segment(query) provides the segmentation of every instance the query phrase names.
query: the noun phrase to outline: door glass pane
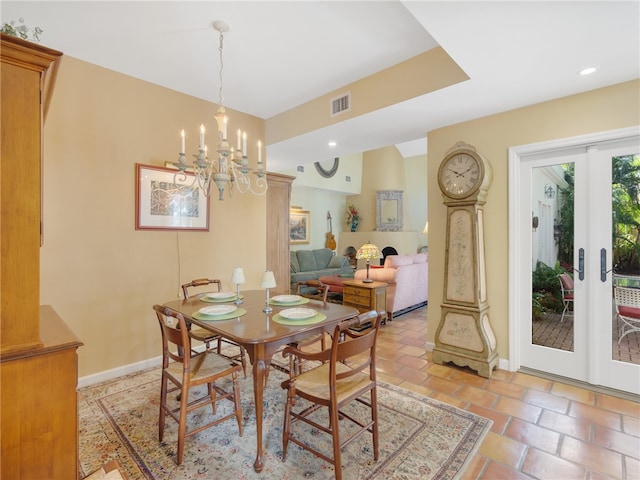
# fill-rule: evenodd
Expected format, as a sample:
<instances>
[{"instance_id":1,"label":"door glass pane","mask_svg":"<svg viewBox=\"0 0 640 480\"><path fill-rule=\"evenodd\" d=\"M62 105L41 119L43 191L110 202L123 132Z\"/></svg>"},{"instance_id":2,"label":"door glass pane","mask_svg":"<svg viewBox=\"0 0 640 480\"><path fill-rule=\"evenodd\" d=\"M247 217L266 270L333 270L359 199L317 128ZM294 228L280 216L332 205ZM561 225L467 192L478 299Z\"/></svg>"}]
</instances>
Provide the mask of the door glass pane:
<instances>
[{"instance_id":1,"label":"door glass pane","mask_svg":"<svg viewBox=\"0 0 640 480\"><path fill-rule=\"evenodd\" d=\"M640 245L639 241L640 231L640 154L612 157L612 249L614 274L612 284L613 291L612 326L612 359L629 363L640 364Z\"/></svg>"},{"instance_id":2,"label":"door glass pane","mask_svg":"<svg viewBox=\"0 0 640 480\"><path fill-rule=\"evenodd\" d=\"M573 307L573 289L574 185L574 163L569 163L533 168L532 175L532 324L532 344L574 352Z\"/></svg>"}]
</instances>

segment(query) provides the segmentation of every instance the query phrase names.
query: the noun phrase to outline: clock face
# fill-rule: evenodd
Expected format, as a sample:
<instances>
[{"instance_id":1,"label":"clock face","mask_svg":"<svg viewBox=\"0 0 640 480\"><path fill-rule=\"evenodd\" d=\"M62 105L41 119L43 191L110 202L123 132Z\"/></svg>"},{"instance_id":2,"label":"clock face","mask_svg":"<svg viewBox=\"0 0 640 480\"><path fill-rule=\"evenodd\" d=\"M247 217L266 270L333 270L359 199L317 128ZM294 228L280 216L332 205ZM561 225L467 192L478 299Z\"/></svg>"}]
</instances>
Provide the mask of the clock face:
<instances>
[{"instance_id":1,"label":"clock face","mask_svg":"<svg viewBox=\"0 0 640 480\"><path fill-rule=\"evenodd\" d=\"M456 153L449 157L441 164L438 175L439 184L444 193L455 198L463 198L475 192L480 186L483 180L482 175L483 174L480 163L475 157L467 153Z\"/></svg>"}]
</instances>

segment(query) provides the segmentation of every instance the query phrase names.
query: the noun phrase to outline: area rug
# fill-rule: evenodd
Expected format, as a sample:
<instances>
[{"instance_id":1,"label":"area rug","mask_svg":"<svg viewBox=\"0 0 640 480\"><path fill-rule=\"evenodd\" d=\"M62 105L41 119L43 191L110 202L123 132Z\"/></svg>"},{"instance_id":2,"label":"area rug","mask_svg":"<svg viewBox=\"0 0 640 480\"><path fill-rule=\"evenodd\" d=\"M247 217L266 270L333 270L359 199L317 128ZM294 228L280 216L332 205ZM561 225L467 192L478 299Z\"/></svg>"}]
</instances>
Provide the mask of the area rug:
<instances>
[{"instance_id":1,"label":"area rug","mask_svg":"<svg viewBox=\"0 0 640 480\"><path fill-rule=\"evenodd\" d=\"M289 445L286 461L282 461L282 428L285 393L279 385L287 376L278 370L271 370L264 396L263 425L264 469L259 475L252 469L256 451L253 387L251 377L241 380L241 399L243 411L243 437L238 436L237 422L231 420L187 438L182 466L175 465L177 446L177 424L168 417L163 442L158 441L158 407L160 384L160 368L154 368L79 390L80 460L81 475L88 474L113 458L120 461L130 479L329 479L334 477L333 466L293 444ZM380 382L378 390L380 433L380 458L376 463L373 459L371 435L366 434L343 449L343 475L345 479L459 479L492 424L490 420L392 385ZM330 453L330 437L315 431L306 434ZM198 424L212 415L211 409L203 409L189 416L190 425ZM228 402L219 402L217 416L228 412Z\"/></svg>"}]
</instances>

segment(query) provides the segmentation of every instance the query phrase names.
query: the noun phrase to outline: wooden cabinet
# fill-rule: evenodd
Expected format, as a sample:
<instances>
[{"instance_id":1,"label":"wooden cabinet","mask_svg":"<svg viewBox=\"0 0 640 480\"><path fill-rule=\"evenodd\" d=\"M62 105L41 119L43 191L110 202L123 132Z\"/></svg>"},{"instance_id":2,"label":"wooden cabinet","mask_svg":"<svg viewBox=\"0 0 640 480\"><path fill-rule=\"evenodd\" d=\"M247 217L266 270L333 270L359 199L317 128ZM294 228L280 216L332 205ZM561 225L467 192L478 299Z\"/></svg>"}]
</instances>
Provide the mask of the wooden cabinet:
<instances>
[{"instance_id":1,"label":"wooden cabinet","mask_svg":"<svg viewBox=\"0 0 640 480\"><path fill-rule=\"evenodd\" d=\"M289 231L289 214L291 187L294 177L282 174L268 173L267 178L268 183L267 202L266 247L267 269L274 272L278 292L289 294L290 276Z\"/></svg>"},{"instance_id":2,"label":"wooden cabinet","mask_svg":"<svg viewBox=\"0 0 640 480\"><path fill-rule=\"evenodd\" d=\"M358 309L361 313L373 310L383 313L383 317L385 320L387 316L386 309L386 290L387 284L383 282L376 282L368 283L358 280L347 280L343 282L343 305L350 306Z\"/></svg>"},{"instance_id":3,"label":"wooden cabinet","mask_svg":"<svg viewBox=\"0 0 640 480\"><path fill-rule=\"evenodd\" d=\"M44 118L57 60L63 54L2 33L0 37L1 78L0 115L0 226L0 377L2 384L0 395L0 423L1 427L0 478L13 479L72 479L78 477L77 350L81 343L49 306L39 306L41 223L41 186Z\"/></svg>"}]
</instances>

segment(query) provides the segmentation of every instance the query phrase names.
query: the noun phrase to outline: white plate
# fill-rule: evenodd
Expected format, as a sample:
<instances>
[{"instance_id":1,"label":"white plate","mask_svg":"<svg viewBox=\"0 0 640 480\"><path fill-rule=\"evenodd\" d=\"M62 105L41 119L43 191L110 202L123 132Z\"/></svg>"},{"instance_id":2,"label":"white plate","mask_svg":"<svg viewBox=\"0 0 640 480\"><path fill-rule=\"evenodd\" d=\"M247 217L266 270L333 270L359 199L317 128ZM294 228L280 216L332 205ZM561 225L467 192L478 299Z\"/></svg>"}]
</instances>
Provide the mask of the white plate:
<instances>
[{"instance_id":1,"label":"white plate","mask_svg":"<svg viewBox=\"0 0 640 480\"><path fill-rule=\"evenodd\" d=\"M236 294L232 292L211 292L206 294L206 297L216 299L224 299L234 297Z\"/></svg>"},{"instance_id":2,"label":"white plate","mask_svg":"<svg viewBox=\"0 0 640 480\"><path fill-rule=\"evenodd\" d=\"M310 318L316 315L317 312L315 310L306 308L290 308L279 312L280 316L281 316L287 319L294 320L302 320Z\"/></svg>"},{"instance_id":3,"label":"white plate","mask_svg":"<svg viewBox=\"0 0 640 480\"><path fill-rule=\"evenodd\" d=\"M209 306L199 309L199 313L206 315L222 315L226 314L231 313L236 310L237 310L237 306L233 305L216 305L212 306Z\"/></svg>"},{"instance_id":4,"label":"white plate","mask_svg":"<svg viewBox=\"0 0 640 480\"><path fill-rule=\"evenodd\" d=\"M299 301L302 297L298 295L279 295L272 297L272 300L279 303L293 303Z\"/></svg>"}]
</instances>

